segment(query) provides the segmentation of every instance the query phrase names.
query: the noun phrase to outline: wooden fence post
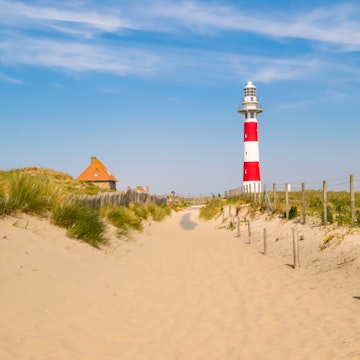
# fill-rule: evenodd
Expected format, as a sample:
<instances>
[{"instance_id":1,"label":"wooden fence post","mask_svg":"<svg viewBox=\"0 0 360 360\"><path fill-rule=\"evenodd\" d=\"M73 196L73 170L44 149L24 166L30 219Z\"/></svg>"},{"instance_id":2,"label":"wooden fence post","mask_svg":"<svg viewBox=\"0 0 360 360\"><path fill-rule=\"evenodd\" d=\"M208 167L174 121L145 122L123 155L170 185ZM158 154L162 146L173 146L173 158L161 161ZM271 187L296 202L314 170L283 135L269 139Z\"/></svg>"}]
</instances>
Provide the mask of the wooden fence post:
<instances>
[{"instance_id":1,"label":"wooden fence post","mask_svg":"<svg viewBox=\"0 0 360 360\"><path fill-rule=\"evenodd\" d=\"M285 214L287 220L289 217L289 198L288 187L288 183L285 183L285 191L286 205L286 209Z\"/></svg>"},{"instance_id":2,"label":"wooden fence post","mask_svg":"<svg viewBox=\"0 0 360 360\"><path fill-rule=\"evenodd\" d=\"M351 212L351 226L354 226L355 224L355 200L354 183L354 175L350 175L350 194Z\"/></svg>"},{"instance_id":3,"label":"wooden fence post","mask_svg":"<svg viewBox=\"0 0 360 360\"><path fill-rule=\"evenodd\" d=\"M323 225L326 226L327 224L327 183L325 179L323 182Z\"/></svg>"},{"instance_id":4,"label":"wooden fence post","mask_svg":"<svg viewBox=\"0 0 360 360\"><path fill-rule=\"evenodd\" d=\"M240 218L241 217L237 216L237 227L238 235L236 236L240 237Z\"/></svg>"},{"instance_id":5,"label":"wooden fence post","mask_svg":"<svg viewBox=\"0 0 360 360\"><path fill-rule=\"evenodd\" d=\"M303 224L305 224L306 220L306 210L305 193L305 184L303 181L302 186L302 216Z\"/></svg>"},{"instance_id":6,"label":"wooden fence post","mask_svg":"<svg viewBox=\"0 0 360 360\"><path fill-rule=\"evenodd\" d=\"M298 235L297 237L295 226L292 230L293 238L293 258L294 256L293 268L296 269L299 267L299 252Z\"/></svg>"},{"instance_id":7,"label":"wooden fence post","mask_svg":"<svg viewBox=\"0 0 360 360\"><path fill-rule=\"evenodd\" d=\"M251 229L250 222L248 219L247 223L248 227L248 234L249 240L249 244L251 244Z\"/></svg>"},{"instance_id":8,"label":"wooden fence post","mask_svg":"<svg viewBox=\"0 0 360 360\"><path fill-rule=\"evenodd\" d=\"M277 201L276 187L276 183L273 183L273 209L274 213L276 211Z\"/></svg>"}]
</instances>

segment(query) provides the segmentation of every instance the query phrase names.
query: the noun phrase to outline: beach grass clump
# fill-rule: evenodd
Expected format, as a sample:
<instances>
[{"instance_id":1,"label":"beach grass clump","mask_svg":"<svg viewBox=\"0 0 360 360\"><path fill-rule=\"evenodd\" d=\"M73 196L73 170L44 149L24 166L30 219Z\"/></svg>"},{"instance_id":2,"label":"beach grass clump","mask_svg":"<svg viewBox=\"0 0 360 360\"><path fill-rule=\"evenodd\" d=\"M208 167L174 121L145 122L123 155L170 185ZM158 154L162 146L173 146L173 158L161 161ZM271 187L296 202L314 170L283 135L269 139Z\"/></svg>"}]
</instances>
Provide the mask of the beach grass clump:
<instances>
[{"instance_id":1,"label":"beach grass clump","mask_svg":"<svg viewBox=\"0 0 360 360\"><path fill-rule=\"evenodd\" d=\"M135 203L133 204L129 204L129 206L128 206L139 219L144 220L148 219L148 218L150 214L148 208L143 204L139 203Z\"/></svg>"},{"instance_id":2,"label":"beach grass clump","mask_svg":"<svg viewBox=\"0 0 360 360\"><path fill-rule=\"evenodd\" d=\"M171 212L171 208L167 205L166 204L158 205L152 204L148 204L147 208L151 217L153 221L159 222L163 220L168 216L170 216Z\"/></svg>"},{"instance_id":3,"label":"beach grass clump","mask_svg":"<svg viewBox=\"0 0 360 360\"><path fill-rule=\"evenodd\" d=\"M140 231L143 229L142 220L132 209L125 206L118 206L120 207L103 208L102 211L103 216L113 225L119 229L122 230L121 234L127 234L131 230L135 230Z\"/></svg>"},{"instance_id":4,"label":"beach grass clump","mask_svg":"<svg viewBox=\"0 0 360 360\"><path fill-rule=\"evenodd\" d=\"M3 214L21 212L43 216L48 215L55 203L60 202L63 197L63 193L61 188L48 179L35 177L27 173L16 170L8 173L6 183L2 189L2 203Z\"/></svg>"},{"instance_id":5,"label":"beach grass clump","mask_svg":"<svg viewBox=\"0 0 360 360\"><path fill-rule=\"evenodd\" d=\"M223 210L223 207L224 203L222 199L218 198L213 198L215 199L210 200L205 206L201 207L199 213L199 217L204 220L210 220L221 214Z\"/></svg>"},{"instance_id":6,"label":"beach grass clump","mask_svg":"<svg viewBox=\"0 0 360 360\"><path fill-rule=\"evenodd\" d=\"M135 203L128 206L109 207L103 208L100 210L103 217L107 219L110 223L118 229L118 237L124 237L131 238L131 231L143 231L143 221L148 219L150 217L155 221L162 221L166 216L170 215L171 211L170 207L163 205L148 204L147 207L139 203Z\"/></svg>"},{"instance_id":7,"label":"beach grass clump","mask_svg":"<svg viewBox=\"0 0 360 360\"><path fill-rule=\"evenodd\" d=\"M68 201L55 207L52 213L52 219L55 225L66 228L69 237L79 239L84 241L95 247L99 247L99 245L106 242L104 235L105 228L105 224L98 211L87 206L75 203L76 202Z\"/></svg>"}]
</instances>

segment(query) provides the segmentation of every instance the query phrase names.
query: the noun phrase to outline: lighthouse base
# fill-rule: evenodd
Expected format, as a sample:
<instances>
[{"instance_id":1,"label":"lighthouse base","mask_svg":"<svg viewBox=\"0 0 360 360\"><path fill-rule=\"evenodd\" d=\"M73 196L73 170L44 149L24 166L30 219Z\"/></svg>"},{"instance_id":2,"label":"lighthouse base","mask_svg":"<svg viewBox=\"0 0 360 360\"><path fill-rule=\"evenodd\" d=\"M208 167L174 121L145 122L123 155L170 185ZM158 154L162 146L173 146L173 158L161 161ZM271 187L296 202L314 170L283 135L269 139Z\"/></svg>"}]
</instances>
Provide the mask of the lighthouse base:
<instances>
[{"instance_id":1,"label":"lighthouse base","mask_svg":"<svg viewBox=\"0 0 360 360\"><path fill-rule=\"evenodd\" d=\"M258 193L262 192L262 188L261 183L260 181L244 181L243 184L244 192L247 193Z\"/></svg>"}]
</instances>

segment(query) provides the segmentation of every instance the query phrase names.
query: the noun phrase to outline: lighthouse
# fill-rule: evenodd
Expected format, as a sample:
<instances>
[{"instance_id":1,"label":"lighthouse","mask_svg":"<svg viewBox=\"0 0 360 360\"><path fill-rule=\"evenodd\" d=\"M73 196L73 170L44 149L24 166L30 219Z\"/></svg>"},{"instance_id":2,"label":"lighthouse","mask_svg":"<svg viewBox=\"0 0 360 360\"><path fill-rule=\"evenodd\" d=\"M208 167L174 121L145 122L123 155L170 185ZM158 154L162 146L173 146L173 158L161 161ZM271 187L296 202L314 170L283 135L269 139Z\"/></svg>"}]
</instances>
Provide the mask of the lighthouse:
<instances>
[{"instance_id":1,"label":"lighthouse","mask_svg":"<svg viewBox=\"0 0 360 360\"><path fill-rule=\"evenodd\" d=\"M258 125L258 115L263 111L262 108L258 107L259 103L256 96L256 88L250 80L244 88L244 97L241 103L242 107L238 109L238 112L242 114L244 118L244 153L243 176L243 184L246 192L261 192L260 166L259 157Z\"/></svg>"}]
</instances>

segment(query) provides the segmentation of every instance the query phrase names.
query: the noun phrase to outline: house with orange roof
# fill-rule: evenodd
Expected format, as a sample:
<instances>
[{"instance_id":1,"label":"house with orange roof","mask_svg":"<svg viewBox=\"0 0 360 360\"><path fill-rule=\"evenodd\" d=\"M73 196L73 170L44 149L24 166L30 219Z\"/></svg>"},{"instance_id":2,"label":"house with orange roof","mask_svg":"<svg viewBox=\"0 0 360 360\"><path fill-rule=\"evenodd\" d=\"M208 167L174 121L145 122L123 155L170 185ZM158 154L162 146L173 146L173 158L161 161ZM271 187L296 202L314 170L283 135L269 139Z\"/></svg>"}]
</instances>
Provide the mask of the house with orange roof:
<instances>
[{"instance_id":1,"label":"house with orange roof","mask_svg":"<svg viewBox=\"0 0 360 360\"><path fill-rule=\"evenodd\" d=\"M91 157L91 161L89 166L78 176L77 180L90 182L97 186L101 188L107 189L116 190L116 184L117 180L107 169L100 160L95 157Z\"/></svg>"},{"instance_id":2,"label":"house with orange roof","mask_svg":"<svg viewBox=\"0 0 360 360\"><path fill-rule=\"evenodd\" d=\"M134 189L139 193L149 193L149 187L147 184L146 188L143 187L139 185Z\"/></svg>"}]
</instances>

